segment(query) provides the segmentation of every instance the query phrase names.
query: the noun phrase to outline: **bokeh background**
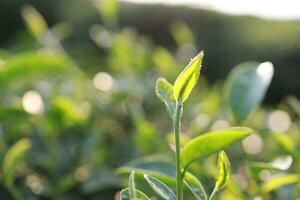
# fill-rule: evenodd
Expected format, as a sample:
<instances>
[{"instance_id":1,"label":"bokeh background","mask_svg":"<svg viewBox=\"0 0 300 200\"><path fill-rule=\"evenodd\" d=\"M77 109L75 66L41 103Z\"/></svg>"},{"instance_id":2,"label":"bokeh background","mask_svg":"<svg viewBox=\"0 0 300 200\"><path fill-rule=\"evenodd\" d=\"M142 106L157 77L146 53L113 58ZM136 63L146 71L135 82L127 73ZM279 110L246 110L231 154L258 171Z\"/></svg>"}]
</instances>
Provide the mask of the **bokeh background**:
<instances>
[{"instance_id":1,"label":"bokeh background","mask_svg":"<svg viewBox=\"0 0 300 200\"><path fill-rule=\"evenodd\" d=\"M224 102L223 86L231 69L238 64L247 61L272 62L275 70L274 76L261 108L257 109L244 124L257 130L255 135L247 141L228 150L232 163L235 187L229 187L219 199L299 199L299 179L293 179L292 183L264 194L258 188L277 174L299 174L299 158L300 138L299 134L300 98L300 15L299 4L291 0L281 4L268 1L241 4L233 1L213 1L213 6L205 1L166 1L66 0L0 0L0 7L0 182L0 199L114 199L118 191L126 185L126 173L119 168L135 158L165 154L162 159L173 160L173 153L168 144L172 143L171 123L161 103L156 97L154 89L156 79L162 76L173 82L178 74L196 53L204 49L205 55L199 84L185 108L183 127L187 140L206 131L236 125ZM213 184L215 156L193 167L208 190L212 190ZM285 166L279 170L249 167L247 162L256 161L271 163L277 159ZM233 9L220 12L218 2Z\"/></svg>"}]
</instances>

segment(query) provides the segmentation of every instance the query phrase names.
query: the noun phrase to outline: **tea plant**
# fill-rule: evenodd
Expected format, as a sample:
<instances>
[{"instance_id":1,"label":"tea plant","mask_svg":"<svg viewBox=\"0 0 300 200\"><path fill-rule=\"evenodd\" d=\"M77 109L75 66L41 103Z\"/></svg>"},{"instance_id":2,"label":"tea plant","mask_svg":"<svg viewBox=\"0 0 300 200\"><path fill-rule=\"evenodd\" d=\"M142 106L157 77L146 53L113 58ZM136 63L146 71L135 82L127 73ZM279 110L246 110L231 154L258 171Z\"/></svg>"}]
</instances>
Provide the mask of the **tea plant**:
<instances>
[{"instance_id":1,"label":"tea plant","mask_svg":"<svg viewBox=\"0 0 300 200\"><path fill-rule=\"evenodd\" d=\"M236 127L210 132L197 137L188 142L183 148L180 143L181 133L180 129L181 123L181 119L183 112L183 106L196 84L199 77L204 53L201 51L187 66L176 79L174 85L170 84L165 78L159 78L156 83L156 93L159 99L163 101L170 116L173 122L173 126L175 137L175 156L176 166L174 170L176 170L176 195L167 184L168 181L161 175L160 171L153 173L145 168L145 170L139 170L139 175L143 175L149 185L159 197L168 200L184 200L184 187L190 191L197 200L213 200L219 192L223 189L230 178L231 174L230 166L230 162L225 152L221 150L227 146L250 135L252 131L251 129L244 127ZM188 170L189 166L201 158L203 158L215 153L220 151L218 158L218 174L213 191L210 195L209 198L200 181L192 174ZM135 182L135 173L133 170L129 179L129 187L121 191L120 196L121 199L151 199L142 191L136 189ZM153 169L154 164L152 166L147 169ZM156 169L161 170L162 166L161 166ZM153 174L148 174L149 171Z\"/></svg>"}]
</instances>

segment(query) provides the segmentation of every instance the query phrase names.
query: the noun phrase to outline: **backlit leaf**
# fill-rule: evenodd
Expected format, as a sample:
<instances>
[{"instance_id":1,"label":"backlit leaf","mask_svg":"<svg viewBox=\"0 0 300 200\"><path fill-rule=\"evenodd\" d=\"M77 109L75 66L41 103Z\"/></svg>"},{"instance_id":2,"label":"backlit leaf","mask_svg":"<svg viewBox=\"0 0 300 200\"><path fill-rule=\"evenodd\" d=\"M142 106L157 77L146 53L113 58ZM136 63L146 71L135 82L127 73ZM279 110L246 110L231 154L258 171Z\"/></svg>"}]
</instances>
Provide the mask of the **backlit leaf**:
<instances>
[{"instance_id":1,"label":"backlit leaf","mask_svg":"<svg viewBox=\"0 0 300 200\"><path fill-rule=\"evenodd\" d=\"M299 183L300 179L300 176L297 174L286 174L282 175L279 175L272 178L261 186L263 187L261 188L263 193L268 193L281 187L287 185L292 184Z\"/></svg>"},{"instance_id":2,"label":"backlit leaf","mask_svg":"<svg viewBox=\"0 0 300 200\"><path fill-rule=\"evenodd\" d=\"M176 102L173 93L173 87L167 80L163 78L159 78L156 82L156 93L159 98L163 101L171 118L173 118L175 114L176 104Z\"/></svg>"},{"instance_id":3,"label":"backlit leaf","mask_svg":"<svg viewBox=\"0 0 300 200\"><path fill-rule=\"evenodd\" d=\"M218 174L215 187L219 190L223 189L230 178L231 176L231 171L230 162L225 152L223 151L221 151L218 158Z\"/></svg>"},{"instance_id":4,"label":"backlit leaf","mask_svg":"<svg viewBox=\"0 0 300 200\"><path fill-rule=\"evenodd\" d=\"M176 197L174 193L169 187L159 180L152 176L145 174L144 177L153 190L163 198L167 200L175 200L176 198Z\"/></svg>"},{"instance_id":5,"label":"backlit leaf","mask_svg":"<svg viewBox=\"0 0 300 200\"><path fill-rule=\"evenodd\" d=\"M12 184L14 178L14 174L20 162L23 161L24 155L31 147L31 141L28 139L22 139L18 141L13 145L12 145L5 155L3 161L2 167L5 180L8 185Z\"/></svg>"},{"instance_id":6,"label":"backlit leaf","mask_svg":"<svg viewBox=\"0 0 300 200\"><path fill-rule=\"evenodd\" d=\"M245 62L235 67L231 72L226 82L226 93L228 105L237 121L241 121L245 120L252 111L260 104L263 99L272 79L274 71L272 63L268 62L261 63L255 62Z\"/></svg>"},{"instance_id":7,"label":"backlit leaf","mask_svg":"<svg viewBox=\"0 0 300 200\"><path fill-rule=\"evenodd\" d=\"M176 100L180 103L183 103L188 97L192 90L195 86L199 77L202 63L203 56L204 54L202 50L196 57L194 57L188 65L181 73L177 78L174 84L174 96Z\"/></svg>"},{"instance_id":8,"label":"backlit leaf","mask_svg":"<svg viewBox=\"0 0 300 200\"><path fill-rule=\"evenodd\" d=\"M234 128L223 129L225 130L220 130L208 133L202 135L197 137L189 142L183 149L181 153L181 161L182 167L183 169L187 167L191 163L197 160L197 159L205 157L215 153L221 150L229 145L250 135L252 131L251 129L243 127L232 127Z\"/></svg>"}]
</instances>

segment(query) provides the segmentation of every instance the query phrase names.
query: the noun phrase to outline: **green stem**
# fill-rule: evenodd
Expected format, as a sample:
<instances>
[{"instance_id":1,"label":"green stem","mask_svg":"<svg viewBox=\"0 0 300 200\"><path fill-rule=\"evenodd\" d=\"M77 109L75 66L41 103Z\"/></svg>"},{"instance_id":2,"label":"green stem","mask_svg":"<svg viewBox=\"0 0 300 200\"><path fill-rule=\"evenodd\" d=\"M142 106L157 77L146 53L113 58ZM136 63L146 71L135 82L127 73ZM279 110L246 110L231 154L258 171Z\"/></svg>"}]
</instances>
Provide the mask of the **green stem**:
<instances>
[{"instance_id":1,"label":"green stem","mask_svg":"<svg viewBox=\"0 0 300 200\"><path fill-rule=\"evenodd\" d=\"M215 188L214 189L211 195L210 196L209 200L214 200L219 190Z\"/></svg>"},{"instance_id":2,"label":"green stem","mask_svg":"<svg viewBox=\"0 0 300 200\"><path fill-rule=\"evenodd\" d=\"M180 128L182 109L182 104L178 103L177 102L176 109L176 114L173 121L174 130L175 134L176 146L176 184L177 197L177 200L183 200L183 178L181 173L180 158Z\"/></svg>"}]
</instances>

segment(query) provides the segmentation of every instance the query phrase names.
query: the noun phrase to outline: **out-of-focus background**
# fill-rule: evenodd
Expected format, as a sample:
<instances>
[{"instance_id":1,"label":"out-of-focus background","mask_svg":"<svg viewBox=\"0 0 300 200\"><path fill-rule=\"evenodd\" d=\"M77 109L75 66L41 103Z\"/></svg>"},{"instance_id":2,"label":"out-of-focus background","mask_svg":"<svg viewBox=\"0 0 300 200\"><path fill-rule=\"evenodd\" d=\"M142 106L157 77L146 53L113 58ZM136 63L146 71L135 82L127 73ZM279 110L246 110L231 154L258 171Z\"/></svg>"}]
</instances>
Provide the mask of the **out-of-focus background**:
<instances>
[{"instance_id":1,"label":"out-of-focus background","mask_svg":"<svg viewBox=\"0 0 300 200\"><path fill-rule=\"evenodd\" d=\"M281 158L286 167L281 173L299 174L299 158L300 138L299 134L300 98L300 4L296 1L288 0L283 2L267 0L262 1L206 0L199 1L159 0L43 0L0 0L0 7L0 199L117 199L117 192L126 185L125 179L116 170L130 161L141 157L166 154L165 159L173 159L173 152L167 143L172 143L171 123L163 106L154 93L155 80L162 75L172 83L178 74L196 53L204 49L205 55L199 84L186 106L183 121L183 129L188 139L207 131L236 125L224 104L223 86L230 71L233 67L245 61L272 62L275 70L274 76L261 108L257 108L246 124L258 132L249 140L233 147L229 152L231 158L236 188L226 191L221 199L239 198L244 199L299 199L299 183L289 185L262 195L258 188L274 174L272 170L266 169L258 174L255 181L250 179L245 160L269 162ZM212 158L203 165L196 166L207 190L212 190L215 171L211 169L216 159ZM285 136L273 136L274 131Z\"/></svg>"}]
</instances>

